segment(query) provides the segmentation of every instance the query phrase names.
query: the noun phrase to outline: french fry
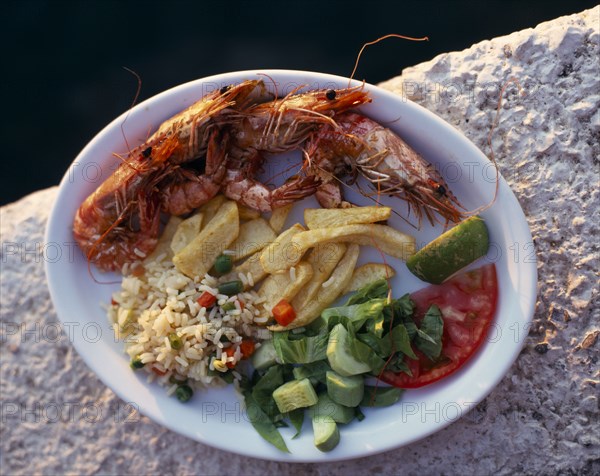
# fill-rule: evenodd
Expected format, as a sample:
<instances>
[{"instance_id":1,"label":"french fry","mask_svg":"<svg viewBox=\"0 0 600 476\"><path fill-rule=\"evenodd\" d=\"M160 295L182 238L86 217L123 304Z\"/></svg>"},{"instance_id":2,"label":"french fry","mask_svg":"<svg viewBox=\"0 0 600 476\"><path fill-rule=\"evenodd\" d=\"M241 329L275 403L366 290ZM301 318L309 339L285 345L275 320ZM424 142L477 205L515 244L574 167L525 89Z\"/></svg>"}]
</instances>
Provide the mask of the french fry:
<instances>
[{"instance_id":1,"label":"french fry","mask_svg":"<svg viewBox=\"0 0 600 476\"><path fill-rule=\"evenodd\" d=\"M291 273L287 273L290 280L289 285L285 289L280 298L275 303L282 299L289 301L293 300L293 299L304 286L308 282L310 281L314 273L313 268L309 263L301 261L295 268L295 277L292 279Z\"/></svg>"},{"instance_id":2,"label":"french fry","mask_svg":"<svg viewBox=\"0 0 600 476\"><path fill-rule=\"evenodd\" d=\"M391 208L383 206L367 206L363 207L359 207L332 209L304 209L304 220L308 229L312 229L342 226L356 224L364 224L373 223L389 219L391 212Z\"/></svg>"},{"instance_id":3,"label":"french fry","mask_svg":"<svg viewBox=\"0 0 600 476\"><path fill-rule=\"evenodd\" d=\"M306 260L313 268L313 277L300 291L292 302L293 309L302 309L318 296L319 292L323 289L322 284L328 279L338 263L345 253L347 248L344 243L327 243L317 245L308 256Z\"/></svg>"},{"instance_id":4,"label":"french fry","mask_svg":"<svg viewBox=\"0 0 600 476\"><path fill-rule=\"evenodd\" d=\"M290 204L273 210L270 218L269 223L271 227L276 233L280 233L284 226L288 215L293 206L294 205Z\"/></svg>"},{"instance_id":5,"label":"french fry","mask_svg":"<svg viewBox=\"0 0 600 476\"><path fill-rule=\"evenodd\" d=\"M264 218L257 218L240 225L239 233L238 237L231 246L231 250L235 253L232 256L233 261L237 261L263 249L267 245L275 241L277 237L275 233Z\"/></svg>"},{"instance_id":6,"label":"french fry","mask_svg":"<svg viewBox=\"0 0 600 476\"><path fill-rule=\"evenodd\" d=\"M284 331L307 325L321 315L322 311L331 305L341 294L351 280L353 271L357 261L360 250L358 244L352 244L347 247L347 250L340 262L329 278L324 284L328 284L319 295L319 299L312 300L306 307L300 309L296 309L296 318L287 326L276 325L268 326L268 329L272 331Z\"/></svg>"},{"instance_id":7,"label":"french fry","mask_svg":"<svg viewBox=\"0 0 600 476\"><path fill-rule=\"evenodd\" d=\"M329 242L344 242L372 246L391 256L405 260L415 252L415 238L405 234L386 225L368 224L343 225L335 228L322 228L301 232L292 237L289 246L295 250L294 257L301 256L307 249L315 246L320 243ZM289 267L296 263L289 259L284 263L274 263L279 267L285 264Z\"/></svg>"},{"instance_id":8,"label":"french fry","mask_svg":"<svg viewBox=\"0 0 600 476\"><path fill-rule=\"evenodd\" d=\"M173 256L173 253L170 246L173 236L174 236L179 225L182 221L182 219L176 216L171 216L164 229L153 252L144 260L149 262L153 261L164 252L170 260Z\"/></svg>"},{"instance_id":9,"label":"french fry","mask_svg":"<svg viewBox=\"0 0 600 476\"><path fill-rule=\"evenodd\" d=\"M198 213L182 221L179 225L171 241L170 246L173 254L176 254L189 244L200 231L203 219L203 214Z\"/></svg>"},{"instance_id":10,"label":"french fry","mask_svg":"<svg viewBox=\"0 0 600 476\"><path fill-rule=\"evenodd\" d=\"M296 253L296 248L290 245L292 237L306 229L301 224L296 224L283 232L270 244L264 248L261 254L260 262L265 272L273 274L287 270L292 266L298 263L303 255Z\"/></svg>"},{"instance_id":11,"label":"french fry","mask_svg":"<svg viewBox=\"0 0 600 476\"><path fill-rule=\"evenodd\" d=\"M204 204L199 208L198 212L203 214L203 221L204 227L213 219L217 212L220 208L226 201L226 197L223 195L217 195Z\"/></svg>"},{"instance_id":12,"label":"french fry","mask_svg":"<svg viewBox=\"0 0 600 476\"><path fill-rule=\"evenodd\" d=\"M256 210L243 205L238 204L238 208L240 219L241 220L253 220L261 217L261 213L260 212Z\"/></svg>"},{"instance_id":13,"label":"french fry","mask_svg":"<svg viewBox=\"0 0 600 476\"><path fill-rule=\"evenodd\" d=\"M353 273L351 280L347 287L343 290L342 294L346 294L350 292L356 291L371 283L380 279L389 279L395 275L395 270L389 265L381 263L368 263L356 268Z\"/></svg>"},{"instance_id":14,"label":"french fry","mask_svg":"<svg viewBox=\"0 0 600 476\"><path fill-rule=\"evenodd\" d=\"M283 299L290 302L310 279L313 275L313 268L308 262L300 262L295 268L295 280L291 279L290 273L275 274L269 275L262 284L258 291L258 295L265 298L263 306L265 312L270 315L271 310L277 303Z\"/></svg>"},{"instance_id":15,"label":"french fry","mask_svg":"<svg viewBox=\"0 0 600 476\"><path fill-rule=\"evenodd\" d=\"M199 277L203 278L213 265L216 259L237 237L239 233L239 217L237 205L234 201L226 201L218 210L213 219L208 222L202 230L189 244L173 257L173 262L179 271L191 278Z\"/></svg>"}]
</instances>

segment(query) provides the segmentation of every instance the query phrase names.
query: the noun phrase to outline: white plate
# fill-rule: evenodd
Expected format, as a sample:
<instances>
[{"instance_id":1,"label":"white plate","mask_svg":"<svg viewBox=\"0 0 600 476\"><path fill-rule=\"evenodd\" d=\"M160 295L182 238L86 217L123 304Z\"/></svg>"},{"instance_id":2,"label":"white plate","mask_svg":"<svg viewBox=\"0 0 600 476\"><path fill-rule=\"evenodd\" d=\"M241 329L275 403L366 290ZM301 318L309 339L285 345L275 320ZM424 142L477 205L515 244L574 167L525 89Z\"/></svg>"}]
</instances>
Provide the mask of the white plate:
<instances>
[{"instance_id":1,"label":"white plate","mask_svg":"<svg viewBox=\"0 0 600 476\"><path fill-rule=\"evenodd\" d=\"M321 453L313 445L310 422L306 421L302 437L291 441L292 430L281 430L292 454L283 454L261 439L248 421L231 388L196 394L191 402L183 404L165 395L165 391L131 371L120 343L116 342L100 304L107 303L118 284L98 284L93 280L84 257L75 246L71 232L74 214L81 203L115 167L117 161L111 153L127 151L120 127L126 117L124 113L101 131L83 150L64 176L48 225L46 240L63 253L46 259L46 270L51 294L58 316L70 332L74 346L92 370L120 397L160 424L200 442L229 451L266 459L292 461L331 461L365 456L407 444L431 434L458 419L485 397L503 377L520 352L534 310L537 278L535 256L531 235L522 210L505 181L501 180L498 200L483 214L493 242L489 255L477 264L495 261L498 273L499 299L494 325L486 341L473 358L454 375L421 389L407 391L399 404L388 408L367 410L365 421L352 423L341 429L341 444L331 453ZM362 112L390 127L443 172L451 189L468 209L489 203L494 191L494 171L484 154L455 129L430 112L398 96L367 84L374 102L361 108ZM215 88L253 78L262 78L269 83L265 73L277 83L280 95L302 84L314 88L347 87L348 80L337 76L301 71L270 70L227 73L191 82L166 91L138 105L131 110L123 129L130 145L139 143L164 120ZM393 284L397 296L425 286L409 273L404 264L391 261L399 273ZM416 234L419 246L439 235L441 229L425 224ZM415 233L406 223L396 217L391 224L409 233ZM116 281L120 276L92 272L102 281ZM390 200L399 212L406 208L399 200ZM362 204L370 203L359 195L347 197ZM369 252L364 250L360 260L368 260ZM293 159L283 158L280 164ZM299 205L295 212L301 216Z\"/></svg>"}]
</instances>

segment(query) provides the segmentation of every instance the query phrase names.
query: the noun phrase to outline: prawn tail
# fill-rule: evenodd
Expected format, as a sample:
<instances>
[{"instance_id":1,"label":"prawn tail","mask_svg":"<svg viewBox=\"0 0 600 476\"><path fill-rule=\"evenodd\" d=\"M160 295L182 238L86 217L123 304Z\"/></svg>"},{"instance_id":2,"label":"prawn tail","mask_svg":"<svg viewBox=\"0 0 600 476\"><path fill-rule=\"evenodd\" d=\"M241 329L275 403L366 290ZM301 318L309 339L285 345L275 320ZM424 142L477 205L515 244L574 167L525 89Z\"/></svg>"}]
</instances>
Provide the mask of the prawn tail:
<instances>
[{"instance_id":1,"label":"prawn tail","mask_svg":"<svg viewBox=\"0 0 600 476\"><path fill-rule=\"evenodd\" d=\"M206 175L197 176L193 172L183 169L179 169L173 176L184 177L181 182L176 182L170 181L169 184L161 186L161 195L162 209L167 213L178 216L189 213L205 203L215 196L219 191L221 186Z\"/></svg>"}]
</instances>

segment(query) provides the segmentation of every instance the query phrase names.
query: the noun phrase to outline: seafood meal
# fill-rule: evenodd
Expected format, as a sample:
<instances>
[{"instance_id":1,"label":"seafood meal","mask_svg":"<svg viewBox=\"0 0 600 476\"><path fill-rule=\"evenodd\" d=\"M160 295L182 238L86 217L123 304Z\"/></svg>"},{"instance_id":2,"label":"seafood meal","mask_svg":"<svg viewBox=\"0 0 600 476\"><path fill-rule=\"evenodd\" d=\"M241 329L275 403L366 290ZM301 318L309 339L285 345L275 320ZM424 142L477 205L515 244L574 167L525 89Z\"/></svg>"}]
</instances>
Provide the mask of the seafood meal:
<instances>
[{"instance_id":1,"label":"seafood meal","mask_svg":"<svg viewBox=\"0 0 600 476\"><path fill-rule=\"evenodd\" d=\"M121 287L106 308L116 336L122 339L133 370L143 372L181 402L192 400L195 392L211 386L232 385L244 403L252 424L263 438L284 452L289 450L278 428L291 425L299 435L306 414L311 418L316 448L331 452L340 442L340 427L365 418L361 408L394 405L405 389L425 386L456 372L478 350L494 318L498 292L495 265L463 269L488 253L489 237L485 221L463 207L439 172L392 130L361 113L361 106L373 101L365 86L308 91L298 88L282 97L270 92L262 80L247 80L211 92L160 125L153 134L122 157L118 168L79 206L73 221L73 236L90 264L100 271L118 271L124 275ZM393 227L388 222L395 210L380 203L382 195L405 201L409 215L419 222L440 223L448 230L417 251L416 238ZM266 160L277 160L277 154L301 150L302 162L283 184L274 188L260 179ZM397 271L386 261L387 256L405 261L407 270L429 285L414 293L395 297L388 283ZM343 194L350 186L372 200L372 206L356 206ZM373 247L381 254L381 261L357 265L361 247ZM287 224L293 207L303 208L304 222ZM313 194L321 208L308 208L299 202Z\"/></svg>"}]
</instances>

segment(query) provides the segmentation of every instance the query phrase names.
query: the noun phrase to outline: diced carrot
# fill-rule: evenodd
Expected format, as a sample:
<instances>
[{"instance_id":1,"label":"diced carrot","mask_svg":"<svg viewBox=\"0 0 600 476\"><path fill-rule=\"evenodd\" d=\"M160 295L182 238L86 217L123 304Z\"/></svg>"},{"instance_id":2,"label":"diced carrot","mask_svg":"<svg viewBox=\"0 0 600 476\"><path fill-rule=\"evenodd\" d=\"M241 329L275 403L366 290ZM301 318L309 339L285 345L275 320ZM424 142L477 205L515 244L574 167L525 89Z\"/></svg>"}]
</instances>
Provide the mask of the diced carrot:
<instances>
[{"instance_id":1,"label":"diced carrot","mask_svg":"<svg viewBox=\"0 0 600 476\"><path fill-rule=\"evenodd\" d=\"M240 344L240 350L243 358L249 358L253 354L255 349L255 345L254 341L250 340L243 340ZM226 349L225 348L225 352L228 357L233 357L235 352L235 348L233 346ZM227 368L234 368L235 364L232 362L227 362Z\"/></svg>"},{"instance_id":2,"label":"diced carrot","mask_svg":"<svg viewBox=\"0 0 600 476\"><path fill-rule=\"evenodd\" d=\"M243 340L240 345L240 349L243 356L243 358L248 358L254 353L255 349L255 342L251 340Z\"/></svg>"},{"instance_id":3,"label":"diced carrot","mask_svg":"<svg viewBox=\"0 0 600 476\"><path fill-rule=\"evenodd\" d=\"M283 299L273 307L272 312L273 315L278 324L282 326L286 326L290 324L296 317L295 311L290 303L287 300Z\"/></svg>"},{"instance_id":4,"label":"diced carrot","mask_svg":"<svg viewBox=\"0 0 600 476\"><path fill-rule=\"evenodd\" d=\"M151 369L153 372L160 376L164 376L167 372L159 369L157 367L153 366L152 365Z\"/></svg>"},{"instance_id":5,"label":"diced carrot","mask_svg":"<svg viewBox=\"0 0 600 476\"><path fill-rule=\"evenodd\" d=\"M216 296L209 292L208 291L204 291L201 296L197 299L198 304L203 307L207 308L211 307L215 304L217 300Z\"/></svg>"}]
</instances>

